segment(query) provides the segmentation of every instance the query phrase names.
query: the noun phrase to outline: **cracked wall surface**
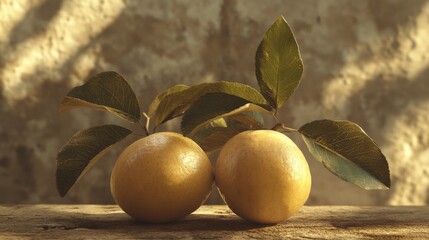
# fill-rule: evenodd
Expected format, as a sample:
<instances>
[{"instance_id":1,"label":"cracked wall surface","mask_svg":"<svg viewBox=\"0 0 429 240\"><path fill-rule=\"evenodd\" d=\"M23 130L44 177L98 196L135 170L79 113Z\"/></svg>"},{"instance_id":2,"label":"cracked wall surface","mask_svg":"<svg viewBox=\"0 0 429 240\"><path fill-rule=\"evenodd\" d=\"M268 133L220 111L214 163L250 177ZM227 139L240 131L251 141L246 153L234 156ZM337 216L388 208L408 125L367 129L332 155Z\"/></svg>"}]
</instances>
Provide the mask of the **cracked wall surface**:
<instances>
[{"instance_id":1,"label":"cracked wall surface","mask_svg":"<svg viewBox=\"0 0 429 240\"><path fill-rule=\"evenodd\" d=\"M58 196L54 183L55 157L58 150L78 129L109 123L128 124L106 113L88 110L79 110L58 114L59 103L71 87L81 84L90 76L102 71L113 70L121 73L135 90L144 110L156 94L175 84L192 84L222 80L235 81L257 86L254 71L254 53L264 33L278 15L284 15L294 32L299 44L305 68L301 84L279 115L281 120L294 127L321 118L346 119L356 122L377 142L389 161L393 187L388 191L366 191L340 180L327 171L304 150L312 171L313 185L308 204L395 205L423 205L429 203L429 66L429 2L417 0L355 1L310 1L262 1L190 1L123 0L101 1L55 0L1 0L0 8L0 203L111 203L109 177L115 158L132 139L120 144L101 159L63 199ZM165 125L164 130L177 129L178 121ZM299 136L291 136L301 148L306 148ZM208 203L220 202L218 196L214 193Z\"/></svg>"}]
</instances>

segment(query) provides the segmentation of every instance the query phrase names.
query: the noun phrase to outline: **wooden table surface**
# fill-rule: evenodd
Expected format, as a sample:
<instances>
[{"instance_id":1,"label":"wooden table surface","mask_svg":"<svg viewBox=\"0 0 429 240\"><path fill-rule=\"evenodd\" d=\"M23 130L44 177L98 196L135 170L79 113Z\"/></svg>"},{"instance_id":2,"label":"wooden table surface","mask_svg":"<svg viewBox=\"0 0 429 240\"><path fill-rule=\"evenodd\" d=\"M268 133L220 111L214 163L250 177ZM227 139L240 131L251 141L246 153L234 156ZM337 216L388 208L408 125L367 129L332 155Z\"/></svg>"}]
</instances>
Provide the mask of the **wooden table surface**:
<instances>
[{"instance_id":1,"label":"wooden table surface","mask_svg":"<svg viewBox=\"0 0 429 240\"><path fill-rule=\"evenodd\" d=\"M180 221L167 224L147 224L134 221L114 205L0 205L0 239L256 239L418 239L429 239L429 207L393 207L329 206L306 206L295 216L282 223L270 226L253 224L241 219L233 214L226 206L203 206L193 214Z\"/></svg>"}]
</instances>

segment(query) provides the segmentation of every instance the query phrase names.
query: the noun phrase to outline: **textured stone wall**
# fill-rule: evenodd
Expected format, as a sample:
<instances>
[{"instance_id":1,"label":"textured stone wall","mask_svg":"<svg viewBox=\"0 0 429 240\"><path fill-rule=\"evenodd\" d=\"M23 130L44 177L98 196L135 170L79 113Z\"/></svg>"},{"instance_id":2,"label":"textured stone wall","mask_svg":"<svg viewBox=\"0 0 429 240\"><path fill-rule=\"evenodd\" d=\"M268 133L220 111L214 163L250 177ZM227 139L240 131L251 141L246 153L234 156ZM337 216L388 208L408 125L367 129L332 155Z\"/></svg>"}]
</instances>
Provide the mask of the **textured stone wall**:
<instances>
[{"instance_id":1,"label":"textured stone wall","mask_svg":"<svg viewBox=\"0 0 429 240\"><path fill-rule=\"evenodd\" d=\"M300 47L305 67L302 83L281 113L279 118L294 127L319 118L347 119L357 122L374 138L389 160L393 187L388 191L366 191L338 179L328 172L305 151L313 175L313 185L308 204L375 204L380 205L429 204L429 1L352 1L255 1L156 1L123 0L102 1L58 0L1 0L0 5L0 203L37 203L41 202L110 203L109 177L114 160L127 143L121 144L100 160L90 172L62 199L56 194L54 179L56 153L72 134L82 128L109 123L128 124L103 112L84 110L58 114L59 103L70 88L83 83L88 76L107 70L119 71L135 89L144 110L157 93L177 83L191 84L221 80L237 81L257 86L254 74L254 53L265 31L280 14L284 15L294 31ZM299 146L305 147L299 136L292 136ZM177 129L174 120L163 129ZM213 195L210 202L216 202L217 196Z\"/></svg>"}]
</instances>

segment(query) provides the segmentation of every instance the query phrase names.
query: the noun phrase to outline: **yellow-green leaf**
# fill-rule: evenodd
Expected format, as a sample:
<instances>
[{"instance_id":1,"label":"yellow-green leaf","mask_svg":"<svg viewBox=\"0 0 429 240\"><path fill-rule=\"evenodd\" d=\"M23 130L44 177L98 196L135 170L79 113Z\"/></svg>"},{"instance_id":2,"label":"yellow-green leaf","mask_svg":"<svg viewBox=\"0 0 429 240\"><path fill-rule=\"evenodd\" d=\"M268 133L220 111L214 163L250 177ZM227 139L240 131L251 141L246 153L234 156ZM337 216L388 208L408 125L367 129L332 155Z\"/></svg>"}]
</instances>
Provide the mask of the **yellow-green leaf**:
<instances>
[{"instance_id":1,"label":"yellow-green leaf","mask_svg":"<svg viewBox=\"0 0 429 240\"><path fill-rule=\"evenodd\" d=\"M85 84L74 88L68 93L61 103L60 108L60 112L83 107L108 111L122 118L131 122L135 122L139 121L141 112L139 106L138 101L135 94L129 85L122 76L115 72L104 72L91 77Z\"/></svg>"},{"instance_id":2,"label":"yellow-green leaf","mask_svg":"<svg viewBox=\"0 0 429 240\"><path fill-rule=\"evenodd\" d=\"M158 95L153 101L149 107L148 112L148 116L151 117L154 115L158 107L160 102L167 96L173 93L179 92L189 88L188 86L182 84L178 84L168 89L164 92Z\"/></svg>"},{"instance_id":3,"label":"yellow-green leaf","mask_svg":"<svg viewBox=\"0 0 429 240\"><path fill-rule=\"evenodd\" d=\"M237 114L247 112L271 112L263 107L252 103L245 99L229 94L218 92L213 93L209 93L201 97L184 113L181 124L181 128L184 135L193 135L193 133L197 131L206 124L220 118L225 118Z\"/></svg>"},{"instance_id":4,"label":"yellow-green leaf","mask_svg":"<svg viewBox=\"0 0 429 240\"><path fill-rule=\"evenodd\" d=\"M191 138L197 143L198 143L203 150L208 153L212 152L220 148L231 138L237 134L241 132L235 128L229 127L211 127L202 130L197 133L193 136Z\"/></svg>"},{"instance_id":5,"label":"yellow-green leaf","mask_svg":"<svg viewBox=\"0 0 429 240\"><path fill-rule=\"evenodd\" d=\"M132 133L129 129L114 125L105 125L103 126L93 127L88 129L82 130L77 133L62 147L57 156L56 183L57 189L60 195L64 196L79 178L86 173L105 152L114 144L122 140Z\"/></svg>"},{"instance_id":6,"label":"yellow-green leaf","mask_svg":"<svg viewBox=\"0 0 429 240\"><path fill-rule=\"evenodd\" d=\"M233 115L228 117L228 125L237 125L237 127L243 127L247 130L254 129L259 129L263 128L264 124L264 120L262 114L259 112L243 112L245 113L235 114Z\"/></svg>"},{"instance_id":7,"label":"yellow-green leaf","mask_svg":"<svg viewBox=\"0 0 429 240\"><path fill-rule=\"evenodd\" d=\"M298 130L301 134L312 155L334 174L344 180L365 189L385 189L390 187L390 174L387 160L379 148L371 138L356 124L352 122L343 120L339 121L328 120L324 119L311 122L304 125Z\"/></svg>"},{"instance_id":8,"label":"yellow-green leaf","mask_svg":"<svg viewBox=\"0 0 429 240\"><path fill-rule=\"evenodd\" d=\"M209 93L221 92L240 97L252 103L261 105L268 104L262 95L255 89L250 86L241 83L220 81L222 82L208 83L204 83L196 85L182 91L173 93L163 98L160 102L155 115L155 127L175 117L182 115L197 99L206 94Z\"/></svg>"},{"instance_id":9,"label":"yellow-green leaf","mask_svg":"<svg viewBox=\"0 0 429 240\"><path fill-rule=\"evenodd\" d=\"M187 135L200 145L203 150L208 153L216 150L220 148L231 138L237 134L244 131L257 129L261 129L263 126L263 118L261 112L245 112L241 113L235 114L223 118L219 118L207 123L203 126L198 128L198 131L193 131L193 135Z\"/></svg>"},{"instance_id":10,"label":"yellow-green leaf","mask_svg":"<svg viewBox=\"0 0 429 240\"><path fill-rule=\"evenodd\" d=\"M256 75L262 93L272 107L276 109L280 108L293 93L298 86L303 73L303 65L297 43L291 29L283 17L281 15L269 29L266 33L257 50L256 55Z\"/></svg>"}]
</instances>

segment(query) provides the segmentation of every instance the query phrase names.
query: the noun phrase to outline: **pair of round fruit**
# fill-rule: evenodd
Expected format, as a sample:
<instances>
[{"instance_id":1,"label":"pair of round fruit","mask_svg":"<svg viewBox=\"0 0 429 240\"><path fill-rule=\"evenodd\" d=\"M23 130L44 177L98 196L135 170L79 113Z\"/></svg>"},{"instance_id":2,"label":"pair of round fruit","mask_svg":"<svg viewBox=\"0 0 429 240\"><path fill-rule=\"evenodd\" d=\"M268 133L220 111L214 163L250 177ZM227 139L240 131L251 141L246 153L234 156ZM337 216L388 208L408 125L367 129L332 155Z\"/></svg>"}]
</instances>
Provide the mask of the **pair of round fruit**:
<instances>
[{"instance_id":1,"label":"pair of round fruit","mask_svg":"<svg viewBox=\"0 0 429 240\"><path fill-rule=\"evenodd\" d=\"M243 218L253 222L265 224L274 224L289 218L303 206L309 195L311 184L311 178L307 162L298 147L286 136L278 132L270 130L257 130L243 132L233 137L223 146L218 157L214 175L209 159L203 150L192 140L176 133L166 132L156 133L135 142L125 149L118 159L113 169L111 180L111 190L116 203L128 214L138 220L155 223L169 222L183 218L197 209L206 200L210 193L214 178L217 186L224 200L233 212Z\"/></svg>"}]
</instances>

